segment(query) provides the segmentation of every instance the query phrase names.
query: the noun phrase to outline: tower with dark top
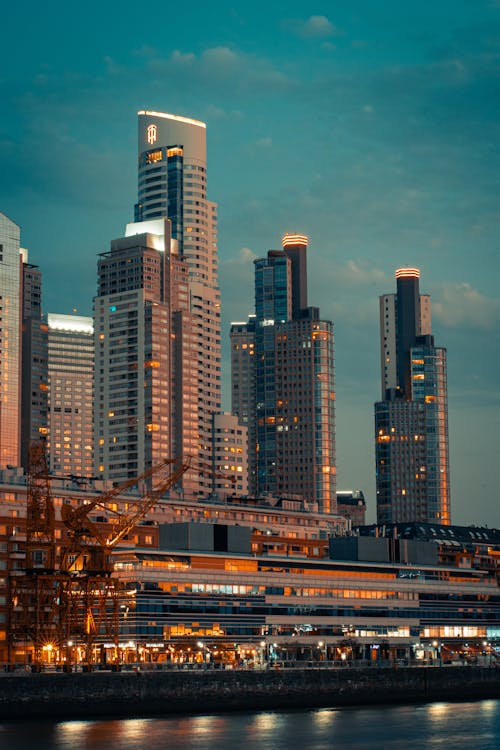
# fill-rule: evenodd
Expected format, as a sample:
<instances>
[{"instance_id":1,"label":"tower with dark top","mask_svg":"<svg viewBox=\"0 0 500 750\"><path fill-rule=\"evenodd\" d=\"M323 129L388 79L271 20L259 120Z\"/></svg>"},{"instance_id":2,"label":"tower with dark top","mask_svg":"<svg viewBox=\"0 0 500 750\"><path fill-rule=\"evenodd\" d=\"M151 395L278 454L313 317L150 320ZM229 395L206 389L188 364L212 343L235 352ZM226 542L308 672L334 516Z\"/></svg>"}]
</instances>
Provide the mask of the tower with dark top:
<instances>
[{"instance_id":1,"label":"tower with dark top","mask_svg":"<svg viewBox=\"0 0 500 750\"><path fill-rule=\"evenodd\" d=\"M380 299L381 368L382 400L375 404L375 436L377 507L377 520L379 524L408 521L450 524L450 501L446 349L435 345L431 330L430 297L419 292L419 270L414 268L401 268L396 271L397 293L383 295Z\"/></svg>"}]
</instances>

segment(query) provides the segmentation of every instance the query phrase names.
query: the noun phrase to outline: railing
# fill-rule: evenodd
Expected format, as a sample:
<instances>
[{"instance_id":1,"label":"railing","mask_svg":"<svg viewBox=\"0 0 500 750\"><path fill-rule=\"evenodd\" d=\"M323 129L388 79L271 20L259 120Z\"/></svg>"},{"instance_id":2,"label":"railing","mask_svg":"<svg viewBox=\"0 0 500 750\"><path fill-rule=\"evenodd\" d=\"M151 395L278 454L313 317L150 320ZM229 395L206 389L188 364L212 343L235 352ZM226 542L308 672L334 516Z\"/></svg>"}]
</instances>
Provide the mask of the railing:
<instances>
[{"instance_id":1,"label":"railing","mask_svg":"<svg viewBox=\"0 0 500 750\"><path fill-rule=\"evenodd\" d=\"M167 662L156 663L152 662L100 665L102 664L84 665L72 665L70 669L63 665L44 665L35 670L30 665L18 664L10 665L6 664L0 665L0 675L9 673L24 674L39 671L47 673L88 672L97 673L101 672L144 673L164 671L268 671L317 669L324 670L332 669L345 671L359 669L389 669L430 667L435 668L471 667L500 668L500 661L487 659L476 662L458 660L448 662L438 659L430 659L412 660L404 659L392 660L388 659L370 660L346 660L324 661L306 660L278 660L270 662L241 664L218 662L185 662L181 663Z\"/></svg>"}]
</instances>

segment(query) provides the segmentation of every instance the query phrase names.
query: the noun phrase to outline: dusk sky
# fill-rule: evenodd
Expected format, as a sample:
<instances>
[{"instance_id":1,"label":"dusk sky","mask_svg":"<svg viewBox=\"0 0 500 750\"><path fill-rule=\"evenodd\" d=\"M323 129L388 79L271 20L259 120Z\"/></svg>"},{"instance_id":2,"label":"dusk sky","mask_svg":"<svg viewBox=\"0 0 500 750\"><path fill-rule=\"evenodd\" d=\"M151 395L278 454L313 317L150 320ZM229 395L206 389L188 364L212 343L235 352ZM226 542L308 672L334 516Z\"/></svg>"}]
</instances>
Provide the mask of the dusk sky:
<instances>
[{"instance_id":1,"label":"dusk sky","mask_svg":"<svg viewBox=\"0 0 500 750\"><path fill-rule=\"evenodd\" d=\"M137 197L137 110L149 109L201 119L207 123L208 198L219 204L219 259L223 310L224 408L229 409L229 324L253 311L253 259L279 247L284 231L309 234L309 302L335 323L338 489L363 489L367 499L369 521L375 521L375 502L373 402L380 399L378 296L395 290L394 270L401 265L417 266L421 271L420 292L431 294L434 340L448 349L449 418L453 523L500 526L498 466L500 459L500 0L374 1L254 3L199 2L97 3L28 2L10 3L2 12L0 152L0 210L21 226L22 244L43 273L44 312L91 314L96 287L97 252L108 251L110 240L122 236Z\"/></svg>"}]
</instances>

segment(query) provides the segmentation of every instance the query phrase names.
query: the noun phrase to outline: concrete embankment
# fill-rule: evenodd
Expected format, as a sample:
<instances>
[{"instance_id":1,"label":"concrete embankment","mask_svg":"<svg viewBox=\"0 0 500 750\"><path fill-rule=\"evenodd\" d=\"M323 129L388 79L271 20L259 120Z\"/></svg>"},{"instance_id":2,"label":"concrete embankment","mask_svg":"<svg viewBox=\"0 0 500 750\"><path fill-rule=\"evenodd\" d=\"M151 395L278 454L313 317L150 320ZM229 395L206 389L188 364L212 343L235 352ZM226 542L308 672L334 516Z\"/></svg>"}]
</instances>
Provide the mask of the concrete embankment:
<instances>
[{"instance_id":1,"label":"concrete embankment","mask_svg":"<svg viewBox=\"0 0 500 750\"><path fill-rule=\"evenodd\" d=\"M54 719L151 716L178 713L204 713L243 710L331 707L353 705L500 698L500 668L464 667L420 667L389 669L294 669L278 671L199 671L195 672L169 671L164 672L7 674L0 676L0 720L48 718Z\"/></svg>"}]
</instances>

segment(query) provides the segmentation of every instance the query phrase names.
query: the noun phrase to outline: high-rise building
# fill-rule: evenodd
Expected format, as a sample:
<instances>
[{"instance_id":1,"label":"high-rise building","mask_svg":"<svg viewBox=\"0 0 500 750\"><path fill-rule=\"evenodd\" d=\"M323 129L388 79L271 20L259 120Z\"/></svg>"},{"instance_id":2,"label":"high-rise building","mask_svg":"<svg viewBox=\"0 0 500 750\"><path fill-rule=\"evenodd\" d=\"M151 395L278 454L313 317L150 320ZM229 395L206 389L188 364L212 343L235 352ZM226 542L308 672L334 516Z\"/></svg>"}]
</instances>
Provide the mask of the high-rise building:
<instances>
[{"instance_id":1,"label":"high-rise building","mask_svg":"<svg viewBox=\"0 0 500 750\"><path fill-rule=\"evenodd\" d=\"M49 412L47 445L50 470L55 474L71 475L84 478L93 477L93 422L94 330L92 318L81 316L49 313L47 317L48 331Z\"/></svg>"},{"instance_id":2,"label":"high-rise building","mask_svg":"<svg viewBox=\"0 0 500 750\"><path fill-rule=\"evenodd\" d=\"M178 322L185 341L184 355L189 357L189 372L187 362L178 358L176 384L178 398L186 402L188 424L185 429L178 422L174 447L177 452L188 448L201 463L211 464L212 436L212 414L220 412L221 398L220 291L218 285L217 256L217 215L216 204L207 200L206 145L206 126L203 122L175 115L142 110L138 113L139 139L138 200L135 209L135 222L146 222L150 220L168 219L171 227L171 237L175 244L175 257L186 264L188 272L188 287L178 309L183 311ZM202 493L210 491L211 481L207 474L199 473L192 490ZM193 427L196 433L195 442L190 438L184 446L186 429L189 433ZM171 311L177 310L166 299L166 303ZM182 354L180 345L177 350L177 358ZM185 326L189 319L189 331ZM185 476L184 485L190 479Z\"/></svg>"},{"instance_id":3,"label":"high-rise building","mask_svg":"<svg viewBox=\"0 0 500 750\"><path fill-rule=\"evenodd\" d=\"M397 293L380 296L381 375L382 387L382 400L375 404L377 523L403 522L408 521L450 524L450 504L446 348L435 346L431 330L430 297L419 293L419 269L403 268L396 271Z\"/></svg>"},{"instance_id":4,"label":"high-rise building","mask_svg":"<svg viewBox=\"0 0 500 750\"><path fill-rule=\"evenodd\" d=\"M318 308L307 305L307 236L286 234L283 239L283 250L269 250L267 257L255 261L255 316L246 324L233 324L231 332L232 356L232 410L243 423L248 422L250 477L254 479L256 493L277 495L298 494L327 514L336 512L334 357L333 323L320 319Z\"/></svg>"},{"instance_id":5,"label":"high-rise building","mask_svg":"<svg viewBox=\"0 0 500 750\"><path fill-rule=\"evenodd\" d=\"M95 317L95 433L94 444L96 473L103 478L118 481L138 476L151 467L171 458L195 459L195 464L205 466L205 472L194 469L185 473L178 487L185 493L209 493L212 487L210 474L212 433L210 428L210 461L200 457L199 418L200 390L197 365L201 355L197 349L196 318L190 311L189 272L187 264L177 255L177 241L170 240L170 220L156 219L127 225L125 237L112 241L110 252L100 255L98 266L98 294L94 301Z\"/></svg>"},{"instance_id":6,"label":"high-rise building","mask_svg":"<svg viewBox=\"0 0 500 750\"><path fill-rule=\"evenodd\" d=\"M238 423L238 418L230 413L221 413L213 415L213 492L222 497L229 495L246 496L248 492L248 477L247 428Z\"/></svg>"},{"instance_id":7,"label":"high-rise building","mask_svg":"<svg viewBox=\"0 0 500 750\"><path fill-rule=\"evenodd\" d=\"M20 251L20 227L0 211L0 384L0 469L10 465L20 466L21 367L21 318L22 304L21 299L22 269Z\"/></svg>"},{"instance_id":8,"label":"high-rise building","mask_svg":"<svg viewBox=\"0 0 500 750\"><path fill-rule=\"evenodd\" d=\"M251 496L257 493L255 470L256 462L256 430L255 411L256 407L255 376L255 315L250 315L247 322L231 322L230 336L231 354L231 395L232 413L237 415L239 424L246 427L248 440L248 491Z\"/></svg>"},{"instance_id":9,"label":"high-rise building","mask_svg":"<svg viewBox=\"0 0 500 750\"><path fill-rule=\"evenodd\" d=\"M48 422L48 379L47 356L47 324L42 318L42 278L40 268L29 263L27 250L21 250L22 262L22 333L21 422L21 464L26 471L29 466L29 450L32 442L46 439Z\"/></svg>"}]
</instances>

